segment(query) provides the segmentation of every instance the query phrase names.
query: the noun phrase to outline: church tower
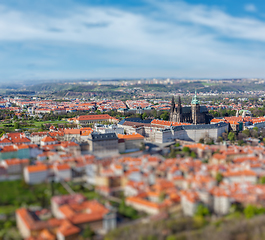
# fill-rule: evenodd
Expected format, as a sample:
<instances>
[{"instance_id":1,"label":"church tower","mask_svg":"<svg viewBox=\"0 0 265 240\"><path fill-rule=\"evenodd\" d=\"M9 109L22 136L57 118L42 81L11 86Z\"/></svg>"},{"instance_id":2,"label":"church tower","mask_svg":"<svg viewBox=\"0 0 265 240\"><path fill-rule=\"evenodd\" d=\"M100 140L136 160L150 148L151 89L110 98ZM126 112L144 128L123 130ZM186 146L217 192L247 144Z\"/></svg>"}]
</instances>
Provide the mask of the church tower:
<instances>
[{"instance_id":1,"label":"church tower","mask_svg":"<svg viewBox=\"0 0 265 240\"><path fill-rule=\"evenodd\" d=\"M200 107L199 102L197 98L197 92L195 89L195 94L193 98L192 97L191 106L192 118L193 124L197 124L200 123Z\"/></svg>"},{"instance_id":2,"label":"church tower","mask_svg":"<svg viewBox=\"0 0 265 240\"><path fill-rule=\"evenodd\" d=\"M179 95L178 101L177 114L177 122L183 122L182 110L181 99Z\"/></svg>"},{"instance_id":3,"label":"church tower","mask_svg":"<svg viewBox=\"0 0 265 240\"><path fill-rule=\"evenodd\" d=\"M174 120L175 116L174 118L175 114L174 116L175 108L175 103L173 95L172 98L170 110L170 116L169 120L171 121L175 121Z\"/></svg>"}]
</instances>

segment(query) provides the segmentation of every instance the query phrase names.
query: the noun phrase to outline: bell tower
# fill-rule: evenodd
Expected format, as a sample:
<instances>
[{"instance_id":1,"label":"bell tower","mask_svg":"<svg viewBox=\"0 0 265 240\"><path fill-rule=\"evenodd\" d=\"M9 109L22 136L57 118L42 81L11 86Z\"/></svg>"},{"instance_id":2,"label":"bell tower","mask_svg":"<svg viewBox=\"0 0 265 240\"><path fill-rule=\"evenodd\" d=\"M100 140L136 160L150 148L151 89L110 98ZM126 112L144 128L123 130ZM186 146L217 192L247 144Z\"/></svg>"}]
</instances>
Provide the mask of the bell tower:
<instances>
[{"instance_id":1,"label":"bell tower","mask_svg":"<svg viewBox=\"0 0 265 240\"><path fill-rule=\"evenodd\" d=\"M178 101L177 114L177 122L183 122L182 110L181 99L179 95Z\"/></svg>"},{"instance_id":2,"label":"bell tower","mask_svg":"<svg viewBox=\"0 0 265 240\"><path fill-rule=\"evenodd\" d=\"M199 102L197 98L197 92L195 89L195 94L193 98L192 99L191 104L192 118L193 124L197 124L200 123L200 106Z\"/></svg>"},{"instance_id":3,"label":"bell tower","mask_svg":"<svg viewBox=\"0 0 265 240\"><path fill-rule=\"evenodd\" d=\"M174 121L174 117L175 107L175 103L174 96L172 96L172 98L170 110L170 119L168 120L173 121Z\"/></svg>"}]
</instances>

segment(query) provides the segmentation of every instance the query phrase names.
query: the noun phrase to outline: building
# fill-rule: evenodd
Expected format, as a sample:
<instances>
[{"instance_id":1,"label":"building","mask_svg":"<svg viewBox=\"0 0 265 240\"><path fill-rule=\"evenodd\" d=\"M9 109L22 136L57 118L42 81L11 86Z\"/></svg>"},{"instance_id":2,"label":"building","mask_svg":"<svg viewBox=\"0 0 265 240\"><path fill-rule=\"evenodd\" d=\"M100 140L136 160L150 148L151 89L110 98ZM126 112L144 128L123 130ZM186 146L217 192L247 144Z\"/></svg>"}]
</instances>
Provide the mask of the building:
<instances>
[{"instance_id":1,"label":"building","mask_svg":"<svg viewBox=\"0 0 265 240\"><path fill-rule=\"evenodd\" d=\"M49 176L49 167L45 165L32 165L24 168L24 178L26 183L31 184L36 184L44 182L48 180Z\"/></svg>"},{"instance_id":2,"label":"building","mask_svg":"<svg viewBox=\"0 0 265 240\"><path fill-rule=\"evenodd\" d=\"M56 196L51 199L51 206L53 215L57 218L66 220L77 227L82 229L89 225L94 231L103 231L105 232L110 230L116 228L116 213L110 209L104 206L95 200L87 201L82 194L75 194L73 195Z\"/></svg>"},{"instance_id":3,"label":"building","mask_svg":"<svg viewBox=\"0 0 265 240\"><path fill-rule=\"evenodd\" d=\"M88 137L89 150L92 152L96 153L105 154L118 153L118 138L116 134L114 133L109 133L101 134L96 132L92 132Z\"/></svg>"},{"instance_id":4,"label":"building","mask_svg":"<svg viewBox=\"0 0 265 240\"><path fill-rule=\"evenodd\" d=\"M144 143L144 137L138 133L133 133L131 134L123 135L125 134L118 134L119 142L119 151L122 152L127 152L136 151L140 150ZM122 140L124 141L121 141Z\"/></svg>"},{"instance_id":5,"label":"building","mask_svg":"<svg viewBox=\"0 0 265 240\"><path fill-rule=\"evenodd\" d=\"M54 176L55 174L55 180L58 181L65 180L63 181L68 181L72 178L71 167L67 164L57 164L53 166Z\"/></svg>"},{"instance_id":6,"label":"building","mask_svg":"<svg viewBox=\"0 0 265 240\"><path fill-rule=\"evenodd\" d=\"M116 118L112 117L107 114L100 114L98 115L83 115L76 118L75 121L78 124L85 125L93 123L97 123L110 122L115 123L119 121Z\"/></svg>"},{"instance_id":7,"label":"building","mask_svg":"<svg viewBox=\"0 0 265 240\"><path fill-rule=\"evenodd\" d=\"M199 198L198 194L194 191L185 191L183 190L181 194L181 204L184 216L192 216L196 213L199 202Z\"/></svg>"},{"instance_id":8,"label":"building","mask_svg":"<svg viewBox=\"0 0 265 240\"><path fill-rule=\"evenodd\" d=\"M53 145L58 143L59 142L55 139L49 136L46 136L41 140L40 145L42 146L49 145Z\"/></svg>"},{"instance_id":9,"label":"building","mask_svg":"<svg viewBox=\"0 0 265 240\"><path fill-rule=\"evenodd\" d=\"M181 98L179 97L178 101L178 105L179 106L175 107L175 101L173 96L170 110L170 121L175 122L180 122L198 124L207 124L211 122L212 117L208 112L206 106L200 106L199 102L197 98L197 94L195 90L195 94L191 102L191 106L189 107L182 107L181 102Z\"/></svg>"},{"instance_id":10,"label":"building","mask_svg":"<svg viewBox=\"0 0 265 240\"><path fill-rule=\"evenodd\" d=\"M5 160L1 162L1 165L7 170L7 174L12 175L21 175L23 173L23 169L24 167L29 165L29 160L27 159L8 159L10 160Z\"/></svg>"},{"instance_id":11,"label":"building","mask_svg":"<svg viewBox=\"0 0 265 240\"><path fill-rule=\"evenodd\" d=\"M169 121L166 121L155 119L148 123L144 122L138 122L130 121L130 119L125 119L119 122L118 126L123 127L127 134L138 133L144 137L146 141L161 143L173 142L177 139L181 140L198 142L202 138L208 137L214 139L212 140L217 140L218 137L222 135L223 132L228 131L229 124L223 122L219 122L215 124L199 124L181 123Z\"/></svg>"}]
</instances>

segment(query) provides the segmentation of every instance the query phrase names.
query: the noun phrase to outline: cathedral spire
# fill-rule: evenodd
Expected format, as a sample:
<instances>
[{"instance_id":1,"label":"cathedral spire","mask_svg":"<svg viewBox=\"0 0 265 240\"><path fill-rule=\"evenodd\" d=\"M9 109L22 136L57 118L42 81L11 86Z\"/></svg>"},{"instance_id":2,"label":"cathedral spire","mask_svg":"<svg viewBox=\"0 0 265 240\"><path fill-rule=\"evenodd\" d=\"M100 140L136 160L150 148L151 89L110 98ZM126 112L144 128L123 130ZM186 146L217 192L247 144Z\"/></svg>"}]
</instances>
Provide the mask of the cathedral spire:
<instances>
[{"instance_id":1,"label":"cathedral spire","mask_svg":"<svg viewBox=\"0 0 265 240\"><path fill-rule=\"evenodd\" d=\"M178 98L178 112L181 113L182 113L181 99L180 95Z\"/></svg>"},{"instance_id":2,"label":"cathedral spire","mask_svg":"<svg viewBox=\"0 0 265 240\"><path fill-rule=\"evenodd\" d=\"M173 112L175 109L175 103L174 96L172 96L171 108L171 112Z\"/></svg>"},{"instance_id":3,"label":"cathedral spire","mask_svg":"<svg viewBox=\"0 0 265 240\"><path fill-rule=\"evenodd\" d=\"M196 105L200 103L199 102L197 98L197 92L195 89L195 94L192 99L191 104L194 105L192 104Z\"/></svg>"}]
</instances>

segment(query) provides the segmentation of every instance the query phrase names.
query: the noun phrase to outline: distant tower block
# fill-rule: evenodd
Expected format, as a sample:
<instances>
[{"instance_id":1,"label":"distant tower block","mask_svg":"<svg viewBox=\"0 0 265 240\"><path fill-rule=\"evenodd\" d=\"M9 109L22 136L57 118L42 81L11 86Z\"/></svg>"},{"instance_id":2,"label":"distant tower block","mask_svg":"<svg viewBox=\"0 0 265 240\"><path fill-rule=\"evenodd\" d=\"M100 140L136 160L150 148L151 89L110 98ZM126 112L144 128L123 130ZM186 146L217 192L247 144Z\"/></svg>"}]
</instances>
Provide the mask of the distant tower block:
<instances>
[{"instance_id":1,"label":"distant tower block","mask_svg":"<svg viewBox=\"0 0 265 240\"><path fill-rule=\"evenodd\" d=\"M237 110L236 115L236 117L239 117L239 110Z\"/></svg>"}]
</instances>

